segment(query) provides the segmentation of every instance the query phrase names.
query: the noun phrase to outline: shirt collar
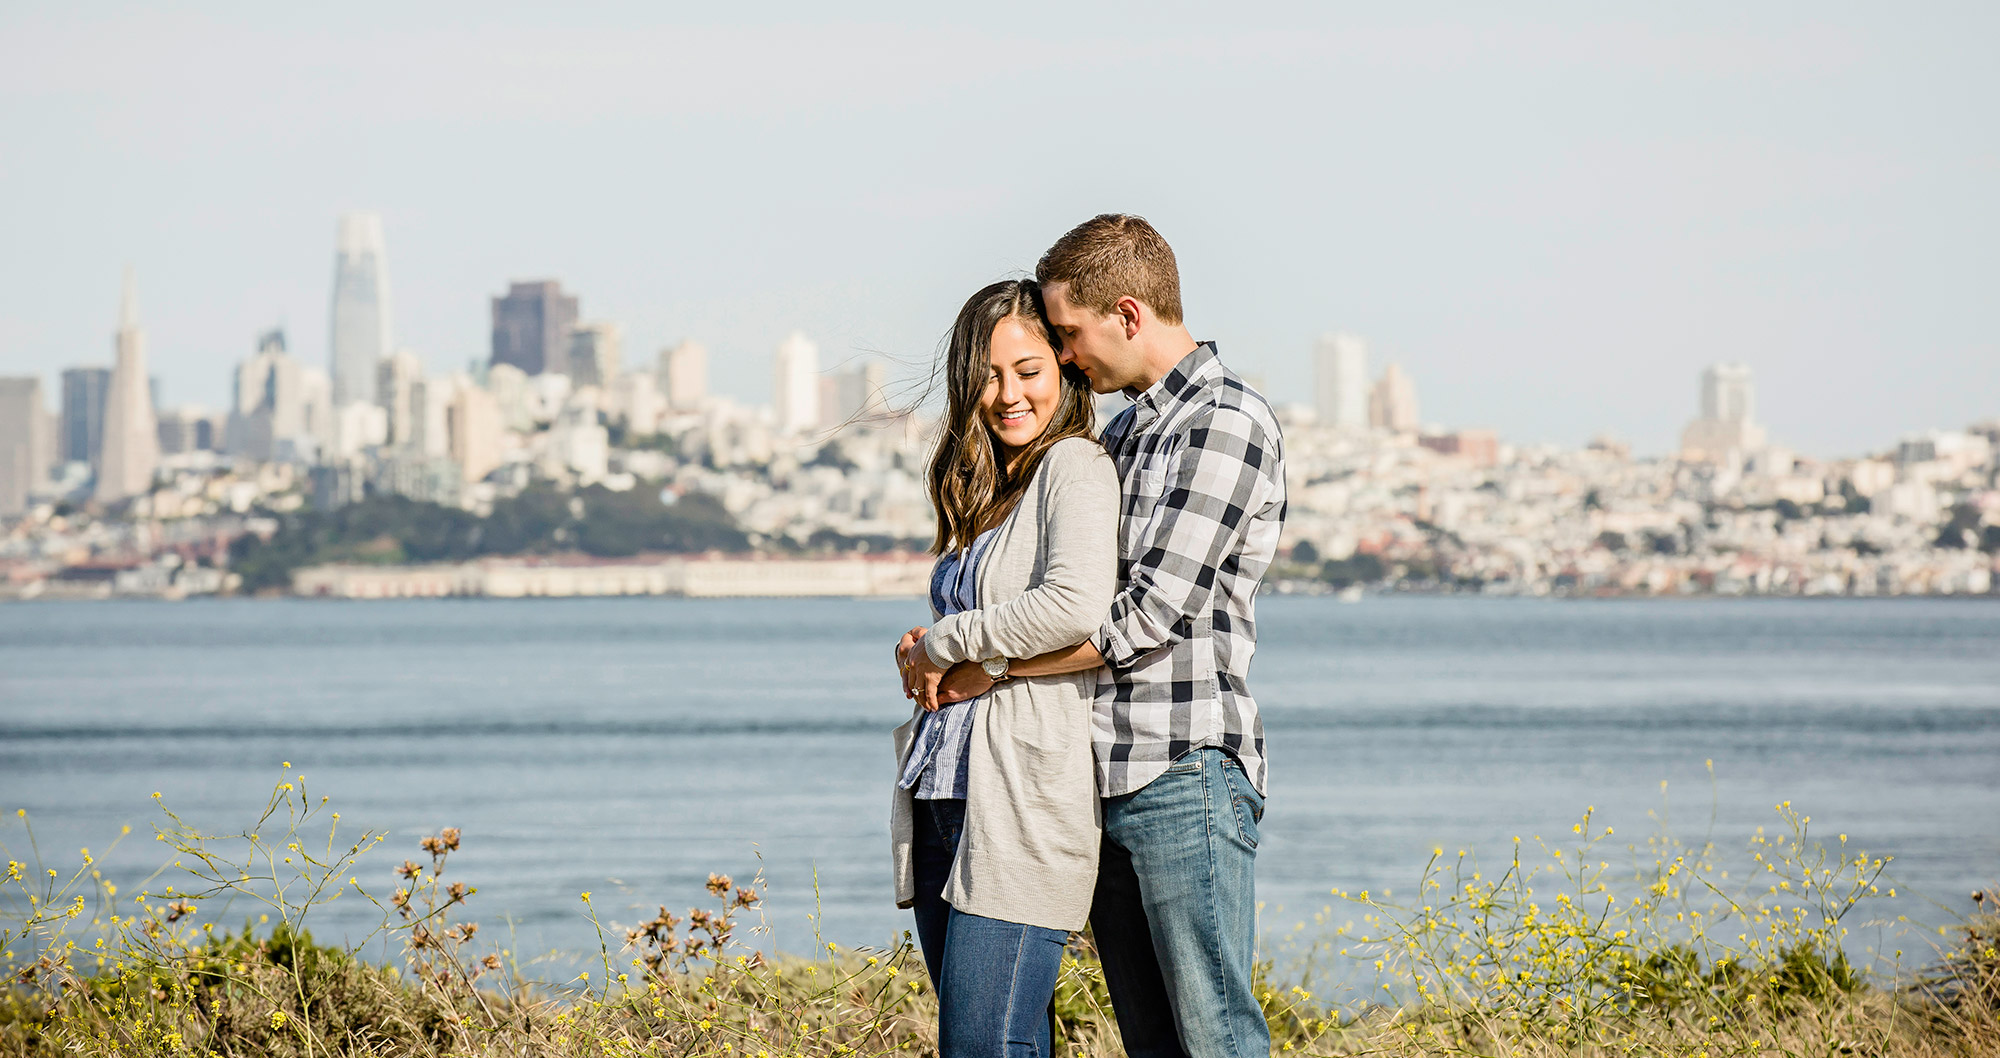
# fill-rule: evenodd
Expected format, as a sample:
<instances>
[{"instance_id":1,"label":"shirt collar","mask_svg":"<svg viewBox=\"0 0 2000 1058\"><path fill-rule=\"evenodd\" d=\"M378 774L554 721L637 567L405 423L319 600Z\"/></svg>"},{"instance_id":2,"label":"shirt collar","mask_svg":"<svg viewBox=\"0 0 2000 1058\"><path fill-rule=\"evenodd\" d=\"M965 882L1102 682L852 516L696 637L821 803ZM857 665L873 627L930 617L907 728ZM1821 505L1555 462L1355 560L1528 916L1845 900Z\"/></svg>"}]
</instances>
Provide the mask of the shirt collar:
<instances>
[{"instance_id":1,"label":"shirt collar","mask_svg":"<svg viewBox=\"0 0 2000 1058\"><path fill-rule=\"evenodd\" d=\"M1155 413L1185 397L1206 375L1211 365L1217 362L1218 352L1213 342L1201 342L1178 362L1167 374L1143 391L1135 392L1128 388L1126 392L1136 405Z\"/></svg>"}]
</instances>

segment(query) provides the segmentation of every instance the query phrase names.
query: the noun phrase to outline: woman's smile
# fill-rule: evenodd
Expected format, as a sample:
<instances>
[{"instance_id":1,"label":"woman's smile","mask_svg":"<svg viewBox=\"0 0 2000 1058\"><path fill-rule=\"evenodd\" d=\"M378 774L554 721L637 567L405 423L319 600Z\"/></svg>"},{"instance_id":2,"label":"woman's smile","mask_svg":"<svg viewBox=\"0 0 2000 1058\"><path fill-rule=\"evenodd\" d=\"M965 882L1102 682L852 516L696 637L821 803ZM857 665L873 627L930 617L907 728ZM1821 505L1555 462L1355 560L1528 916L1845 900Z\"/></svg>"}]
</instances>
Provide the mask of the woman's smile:
<instances>
[{"instance_id":1,"label":"woman's smile","mask_svg":"<svg viewBox=\"0 0 2000 1058\"><path fill-rule=\"evenodd\" d=\"M1002 319L991 335L990 374L980 409L998 444L1011 455L1035 441L1045 427L1062 394L1060 368L1053 349L1045 339L1022 326L1018 318Z\"/></svg>"}]
</instances>

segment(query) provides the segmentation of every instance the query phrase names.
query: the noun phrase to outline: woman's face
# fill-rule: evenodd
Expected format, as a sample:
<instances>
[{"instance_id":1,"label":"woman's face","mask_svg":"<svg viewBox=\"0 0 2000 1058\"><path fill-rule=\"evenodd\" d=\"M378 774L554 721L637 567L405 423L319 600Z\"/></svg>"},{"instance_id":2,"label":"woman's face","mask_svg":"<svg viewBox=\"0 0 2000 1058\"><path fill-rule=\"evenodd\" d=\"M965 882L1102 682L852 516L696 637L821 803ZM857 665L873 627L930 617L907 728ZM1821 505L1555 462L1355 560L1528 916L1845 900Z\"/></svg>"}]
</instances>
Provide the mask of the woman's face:
<instances>
[{"instance_id":1,"label":"woman's face","mask_svg":"<svg viewBox=\"0 0 2000 1058\"><path fill-rule=\"evenodd\" d=\"M1062 383L1060 367L1050 344L1014 316L999 321L992 334L990 372L980 406L985 422L1009 456L1035 440L1047 427L1059 404Z\"/></svg>"}]
</instances>

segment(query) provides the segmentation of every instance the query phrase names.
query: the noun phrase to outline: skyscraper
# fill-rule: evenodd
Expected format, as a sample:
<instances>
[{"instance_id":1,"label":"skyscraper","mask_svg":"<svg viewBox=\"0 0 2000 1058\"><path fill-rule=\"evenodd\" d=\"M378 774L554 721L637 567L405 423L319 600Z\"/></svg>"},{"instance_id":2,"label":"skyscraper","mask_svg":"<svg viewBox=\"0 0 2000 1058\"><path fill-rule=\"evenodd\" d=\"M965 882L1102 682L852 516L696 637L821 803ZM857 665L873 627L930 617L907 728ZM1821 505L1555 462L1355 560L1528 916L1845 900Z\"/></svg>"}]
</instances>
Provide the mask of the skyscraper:
<instances>
[{"instance_id":1,"label":"skyscraper","mask_svg":"<svg viewBox=\"0 0 2000 1058\"><path fill-rule=\"evenodd\" d=\"M820 387L817 346L801 332L793 331L777 348L774 368L774 399L777 427L780 433L800 433L816 429L820 423Z\"/></svg>"},{"instance_id":2,"label":"skyscraper","mask_svg":"<svg viewBox=\"0 0 2000 1058\"><path fill-rule=\"evenodd\" d=\"M109 391L111 369L99 367L79 367L63 370L61 377L61 400L58 450L57 458L63 462L85 462L96 468L101 455L105 401Z\"/></svg>"},{"instance_id":3,"label":"skyscraper","mask_svg":"<svg viewBox=\"0 0 2000 1058\"><path fill-rule=\"evenodd\" d=\"M159 458L157 429L149 389L144 334L138 325L134 281L128 268L121 301L120 323L115 339L116 357L106 400L101 458L95 493L100 502L113 502L149 492Z\"/></svg>"},{"instance_id":4,"label":"skyscraper","mask_svg":"<svg viewBox=\"0 0 2000 1058\"><path fill-rule=\"evenodd\" d=\"M378 214L354 211L339 218L329 361L333 406L375 401L377 364L391 349L391 313L382 224Z\"/></svg>"},{"instance_id":5,"label":"skyscraper","mask_svg":"<svg viewBox=\"0 0 2000 1058\"><path fill-rule=\"evenodd\" d=\"M262 463L280 458L281 443L290 442L290 449L317 448L315 432L308 421L306 369L288 354L284 330L275 328L259 335L256 352L237 367L234 386L234 399L226 435L229 452Z\"/></svg>"},{"instance_id":6,"label":"skyscraper","mask_svg":"<svg viewBox=\"0 0 2000 1058\"><path fill-rule=\"evenodd\" d=\"M660 352L657 372L660 383L670 407L677 411L698 411L707 397L708 351L699 342L684 341L678 345Z\"/></svg>"},{"instance_id":7,"label":"skyscraper","mask_svg":"<svg viewBox=\"0 0 2000 1058\"><path fill-rule=\"evenodd\" d=\"M568 374L569 340L579 314L578 298L563 294L558 281L512 282L507 296L492 298L492 350L490 364L509 364L532 376L547 373Z\"/></svg>"},{"instance_id":8,"label":"skyscraper","mask_svg":"<svg viewBox=\"0 0 2000 1058\"><path fill-rule=\"evenodd\" d=\"M1418 429L1418 403L1413 383L1397 364L1391 363L1371 391L1369 406L1370 427L1399 433L1409 433Z\"/></svg>"},{"instance_id":9,"label":"skyscraper","mask_svg":"<svg viewBox=\"0 0 2000 1058\"><path fill-rule=\"evenodd\" d=\"M1681 459L1691 462L1722 463L1736 462L1765 447L1766 433L1754 420L1754 389L1750 368L1741 363L1719 363L1708 366L1702 373L1700 396L1700 417L1689 424L1683 432Z\"/></svg>"},{"instance_id":10,"label":"skyscraper","mask_svg":"<svg viewBox=\"0 0 2000 1058\"><path fill-rule=\"evenodd\" d=\"M0 378L0 518L17 516L25 511L30 493L46 479L51 462L51 453L47 451L46 411L42 399L40 378L30 377Z\"/></svg>"},{"instance_id":11,"label":"skyscraper","mask_svg":"<svg viewBox=\"0 0 2000 1058\"><path fill-rule=\"evenodd\" d=\"M622 329L615 323L600 322L576 325L571 331L568 353L569 374L576 386L608 387L621 374L622 344Z\"/></svg>"},{"instance_id":12,"label":"skyscraper","mask_svg":"<svg viewBox=\"0 0 2000 1058\"><path fill-rule=\"evenodd\" d=\"M1722 422L1754 421L1754 390L1750 368L1742 363L1719 363L1711 365L1703 371L1701 385L1701 418Z\"/></svg>"},{"instance_id":13,"label":"skyscraper","mask_svg":"<svg viewBox=\"0 0 2000 1058\"><path fill-rule=\"evenodd\" d=\"M1328 334L1320 337L1315 350L1315 406L1319 422L1323 425L1349 429L1365 429L1369 422L1369 388L1366 345L1363 339L1349 334Z\"/></svg>"}]
</instances>

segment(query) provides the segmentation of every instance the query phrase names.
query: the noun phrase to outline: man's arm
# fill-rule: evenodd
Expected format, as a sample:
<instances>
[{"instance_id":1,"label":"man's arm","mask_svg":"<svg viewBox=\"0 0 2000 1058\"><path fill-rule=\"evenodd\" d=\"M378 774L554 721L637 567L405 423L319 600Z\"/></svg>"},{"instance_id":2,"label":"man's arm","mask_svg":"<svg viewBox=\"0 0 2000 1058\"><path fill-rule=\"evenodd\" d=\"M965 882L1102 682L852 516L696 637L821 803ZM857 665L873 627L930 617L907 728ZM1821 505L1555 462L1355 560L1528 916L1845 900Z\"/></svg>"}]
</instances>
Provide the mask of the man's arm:
<instances>
[{"instance_id":1,"label":"man's arm","mask_svg":"<svg viewBox=\"0 0 2000 1058\"><path fill-rule=\"evenodd\" d=\"M1133 542L1125 587L1114 597L1112 608L1094 642L1108 664L1119 668L1178 638L1181 620L1198 616L1210 603L1221 564L1238 548L1253 516L1271 499L1278 485L1280 439L1243 408L1218 406L1201 413L1189 427L1186 445L1177 456L1158 504L1161 514L1144 536Z\"/></svg>"},{"instance_id":2,"label":"man's arm","mask_svg":"<svg viewBox=\"0 0 2000 1058\"><path fill-rule=\"evenodd\" d=\"M1032 677L1057 675L1101 668L1104 660L1093 643L1086 642L1070 647L1060 648L1035 657L1009 662L1009 677ZM949 670L938 688L937 701L946 704L969 700L985 693L994 685L977 663L965 662L955 665Z\"/></svg>"}]
</instances>

